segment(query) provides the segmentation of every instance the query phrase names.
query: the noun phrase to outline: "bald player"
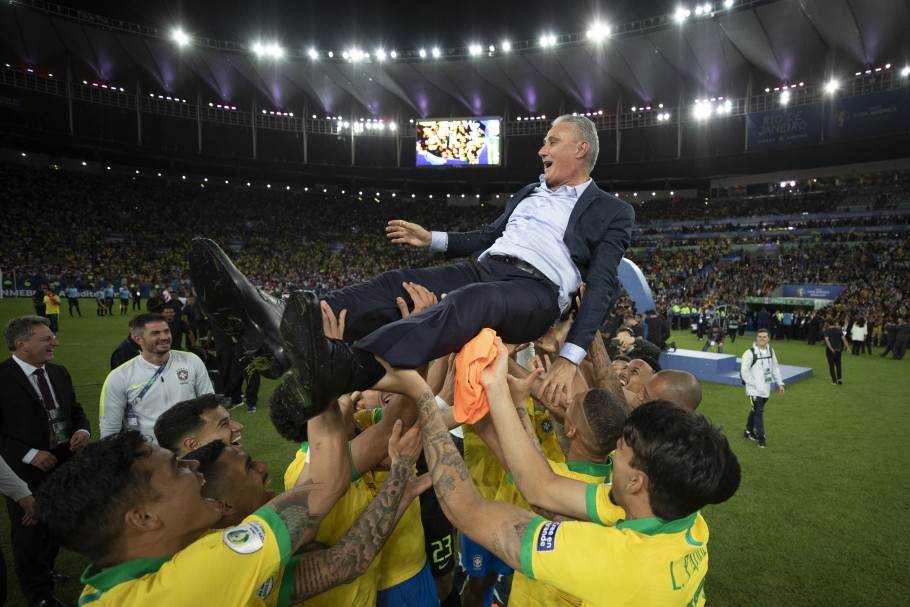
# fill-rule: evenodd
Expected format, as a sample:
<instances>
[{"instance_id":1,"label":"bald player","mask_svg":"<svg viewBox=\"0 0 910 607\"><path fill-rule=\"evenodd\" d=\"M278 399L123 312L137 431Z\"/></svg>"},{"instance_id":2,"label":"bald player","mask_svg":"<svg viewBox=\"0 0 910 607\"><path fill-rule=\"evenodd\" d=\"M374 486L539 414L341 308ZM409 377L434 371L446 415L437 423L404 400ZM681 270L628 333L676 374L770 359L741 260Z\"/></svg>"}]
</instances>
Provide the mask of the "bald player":
<instances>
[{"instance_id":1,"label":"bald player","mask_svg":"<svg viewBox=\"0 0 910 607\"><path fill-rule=\"evenodd\" d=\"M652 375L648 381L643 384L641 392L637 399L626 398L631 410L646 402L657 400L666 400L688 411L695 411L701 402L702 396L700 384L695 376L687 371L673 370L663 370Z\"/></svg>"}]
</instances>

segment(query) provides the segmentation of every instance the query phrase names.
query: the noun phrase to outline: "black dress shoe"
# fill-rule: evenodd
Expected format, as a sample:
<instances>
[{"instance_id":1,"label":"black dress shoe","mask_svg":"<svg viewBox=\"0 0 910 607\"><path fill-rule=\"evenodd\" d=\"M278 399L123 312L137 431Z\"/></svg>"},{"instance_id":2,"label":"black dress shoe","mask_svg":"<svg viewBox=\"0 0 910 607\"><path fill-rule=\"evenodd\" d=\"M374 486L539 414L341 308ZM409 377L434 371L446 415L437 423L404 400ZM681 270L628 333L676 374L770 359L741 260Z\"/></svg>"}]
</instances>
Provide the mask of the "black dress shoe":
<instances>
[{"instance_id":1,"label":"black dress shoe","mask_svg":"<svg viewBox=\"0 0 910 607\"><path fill-rule=\"evenodd\" d=\"M68 575L55 571L51 571L51 579L53 583L58 584L68 582L70 578Z\"/></svg>"},{"instance_id":2,"label":"black dress shoe","mask_svg":"<svg viewBox=\"0 0 910 607\"><path fill-rule=\"evenodd\" d=\"M340 395L371 387L384 373L380 365L366 352L360 356L347 344L339 340L326 338L323 331L322 318L318 297L311 291L299 291L291 294L281 320L280 331L285 353L296 378L296 397L311 416L322 412Z\"/></svg>"},{"instance_id":3,"label":"black dress shoe","mask_svg":"<svg viewBox=\"0 0 910 607\"><path fill-rule=\"evenodd\" d=\"M240 272L221 248L211 239L195 238L192 242L189 257L190 273L200 306L215 326L239 343L244 361L251 363L266 377L276 380L287 368L287 362L279 334L279 326L283 308L281 301L260 291Z\"/></svg>"}]
</instances>

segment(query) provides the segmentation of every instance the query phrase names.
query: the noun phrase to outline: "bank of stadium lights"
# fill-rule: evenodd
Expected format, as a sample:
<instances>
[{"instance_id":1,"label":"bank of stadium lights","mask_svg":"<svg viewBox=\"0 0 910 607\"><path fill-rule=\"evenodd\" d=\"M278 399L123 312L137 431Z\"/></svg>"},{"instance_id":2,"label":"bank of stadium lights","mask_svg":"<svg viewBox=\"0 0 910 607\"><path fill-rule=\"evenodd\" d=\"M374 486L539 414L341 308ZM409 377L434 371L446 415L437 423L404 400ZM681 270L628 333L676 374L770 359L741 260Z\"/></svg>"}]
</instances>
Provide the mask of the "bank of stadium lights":
<instances>
[{"instance_id":1,"label":"bank of stadium lights","mask_svg":"<svg viewBox=\"0 0 910 607\"><path fill-rule=\"evenodd\" d=\"M286 117L294 117L294 112L288 112L269 110L262 109L260 114L267 115Z\"/></svg>"},{"instance_id":2,"label":"bank of stadium lights","mask_svg":"<svg viewBox=\"0 0 910 607\"><path fill-rule=\"evenodd\" d=\"M82 80L82 84L86 86L90 86L114 92L125 92L124 88L109 84L104 82L94 81L90 83L86 80Z\"/></svg>"},{"instance_id":3,"label":"bank of stadium lights","mask_svg":"<svg viewBox=\"0 0 910 607\"><path fill-rule=\"evenodd\" d=\"M545 34L541 35L538 41L541 48L550 48L555 47L557 43L557 39L556 35L552 34Z\"/></svg>"},{"instance_id":4,"label":"bank of stadium lights","mask_svg":"<svg viewBox=\"0 0 910 607\"><path fill-rule=\"evenodd\" d=\"M427 53L426 49L422 48L421 47L418 51L418 54L420 58L426 58L427 54Z\"/></svg>"},{"instance_id":5,"label":"bank of stadium lights","mask_svg":"<svg viewBox=\"0 0 910 607\"><path fill-rule=\"evenodd\" d=\"M539 115L537 116L531 116L523 117L519 116L515 118L518 121L541 121L547 119L546 115Z\"/></svg>"},{"instance_id":6,"label":"bank of stadium lights","mask_svg":"<svg viewBox=\"0 0 910 607\"><path fill-rule=\"evenodd\" d=\"M437 47L433 47L431 50L431 54L434 59L437 59L441 57L441 50Z\"/></svg>"},{"instance_id":7,"label":"bank of stadium lights","mask_svg":"<svg viewBox=\"0 0 910 607\"><path fill-rule=\"evenodd\" d=\"M231 111L237 111L237 107L232 105L209 102L208 107L215 109Z\"/></svg>"},{"instance_id":8,"label":"bank of stadium lights","mask_svg":"<svg viewBox=\"0 0 910 607\"><path fill-rule=\"evenodd\" d=\"M840 82L836 79L832 79L825 83L824 88L824 93L830 96L834 95L840 86Z\"/></svg>"},{"instance_id":9,"label":"bank of stadium lights","mask_svg":"<svg viewBox=\"0 0 910 607\"><path fill-rule=\"evenodd\" d=\"M319 57L319 53L316 49L311 47L307 50L307 54L310 59L316 61Z\"/></svg>"},{"instance_id":10,"label":"bank of stadium lights","mask_svg":"<svg viewBox=\"0 0 910 607\"><path fill-rule=\"evenodd\" d=\"M664 122L670 120L671 116L670 112L659 112L657 115L657 121L660 122Z\"/></svg>"},{"instance_id":11,"label":"bank of stadium lights","mask_svg":"<svg viewBox=\"0 0 910 607\"><path fill-rule=\"evenodd\" d=\"M174 96L158 94L150 93L149 96L151 98L156 98L162 101L167 101L177 103L187 103L187 100ZM227 109L226 106L221 109Z\"/></svg>"},{"instance_id":12,"label":"bank of stadium lights","mask_svg":"<svg viewBox=\"0 0 910 607\"><path fill-rule=\"evenodd\" d=\"M611 32L611 28L609 25L598 22L594 22L586 33L586 37L593 42L600 42L608 38Z\"/></svg>"},{"instance_id":13,"label":"bank of stadium lights","mask_svg":"<svg viewBox=\"0 0 910 607\"><path fill-rule=\"evenodd\" d=\"M764 90L765 93L777 92L784 91L789 89L793 89L805 86L805 82L802 81L798 83L784 84L772 88L767 86Z\"/></svg>"},{"instance_id":14,"label":"bank of stadium lights","mask_svg":"<svg viewBox=\"0 0 910 607\"><path fill-rule=\"evenodd\" d=\"M483 51L481 45L475 43L468 46L468 51L470 56L475 57L480 56Z\"/></svg>"},{"instance_id":15,"label":"bank of stadium lights","mask_svg":"<svg viewBox=\"0 0 910 607\"><path fill-rule=\"evenodd\" d=\"M910 65L906 66L901 69L900 75L905 78L910 77Z\"/></svg>"},{"instance_id":16,"label":"bank of stadium lights","mask_svg":"<svg viewBox=\"0 0 910 607\"><path fill-rule=\"evenodd\" d=\"M191 43L191 38L182 28L178 27L172 30L170 36L171 40L179 47L185 47Z\"/></svg>"},{"instance_id":17,"label":"bank of stadium lights","mask_svg":"<svg viewBox=\"0 0 910 607\"><path fill-rule=\"evenodd\" d=\"M789 89L781 91L779 98L780 105L784 106L788 105L791 99L791 93Z\"/></svg>"},{"instance_id":18,"label":"bank of stadium lights","mask_svg":"<svg viewBox=\"0 0 910 607\"><path fill-rule=\"evenodd\" d=\"M284 48L276 42L265 43L258 41L251 44L251 49L254 55L258 58L262 58L276 60L282 59L285 54Z\"/></svg>"},{"instance_id":19,"label":"bank of stadium lights","mask_svg":"<svg viewBox=\"0 0 910 607\"><path fill-rule=\"evenodd\" d=\"M713 115L723 116L728 115L732 112L733 106L732 101L723 97L713 97L709 99L696 99L692 110L692 114L695 119L699 121L707 120Z\"/></svg>"},{"instance_id":20,"label":"bank of stadium lights","mask_svg":"<svg viewBox=\"0 0 910 607\"><path fill-rule=\"evenodd\" d=\"M676 8L675 12L673 17L676 22L681 24L687 20L691 14L690 10L680 6Z\"/></svg>"},{"instance_id":21,"label":"bank of stadium lights","mask_svg":"<svg viewBox=\"0 0 910 607\"><path fill-rule=\"evenodd\" d=\"M511 52L512 48L511 42L509 40L505 40L500 43L500 48L503 53L507 53Z\"/></svg>"},{"instance_id":22,"label":"bank of stadium lights","mask_svg":"<svg viewBox=\"0 0 910 607\"><path fill-rule=\"evenodd\" d=\"M385 61L387 58L387 54L385 50L381 48L377 48L374 53L374 55L379 62Z\"/></svg>"}]
</instances>

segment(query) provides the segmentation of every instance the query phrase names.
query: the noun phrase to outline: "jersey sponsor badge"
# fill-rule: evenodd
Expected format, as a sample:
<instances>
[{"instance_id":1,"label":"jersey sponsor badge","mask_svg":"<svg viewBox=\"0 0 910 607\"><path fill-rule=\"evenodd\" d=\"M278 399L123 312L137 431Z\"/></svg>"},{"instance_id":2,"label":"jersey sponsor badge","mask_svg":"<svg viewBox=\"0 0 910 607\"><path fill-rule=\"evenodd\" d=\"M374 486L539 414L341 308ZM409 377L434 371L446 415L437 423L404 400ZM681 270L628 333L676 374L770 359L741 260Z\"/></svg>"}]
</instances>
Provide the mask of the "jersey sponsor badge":
<instances>
[{"instance_id":1,"label":"jersey sponsor badge","mask_svg":"<svg viewBox=\"0 0 910 607\"><path fill-rule=\"evenodd\" d=\"M549 521L543 526L538 537L537 546L537 551L540 552L551 551L555 549L555 538L560 522Z\"/></svg>"},{"instance_id":2,"label":"jersey sponsor badge","mask_svg":"<svg viewBox=\"0 0 910 607\"><path fill-rule=\"evenodd\" d=\"M261 599L265 600L271 592L274 586L274 579L270 576L259 588L257 591L257 596Z\"/></svg>"},{"instance_id":3,"label":"jersey sponsor badge","mask_svg":"<svg viewBox=\"0 0 910 607\"><path fill-rule=\"evenodd\" d=\"M185 368L181 368L176 371L177 377L180 382L184 383L188 380L189 374L188 370Z\"/></svg>"},{"instance_id":4,"label":"jersey sponsor badge","mask_svg":"<svg viewBox=\"0 0 910 607\"><path fill-rule=\"evenodd\" d=\"M241 554L251 554L256 552L264 546L265 533L261 525L254 521L249 523L235 527L225 529L223 533L223 541L226 546L235 552Z\"/></svg>"}]
</instances>

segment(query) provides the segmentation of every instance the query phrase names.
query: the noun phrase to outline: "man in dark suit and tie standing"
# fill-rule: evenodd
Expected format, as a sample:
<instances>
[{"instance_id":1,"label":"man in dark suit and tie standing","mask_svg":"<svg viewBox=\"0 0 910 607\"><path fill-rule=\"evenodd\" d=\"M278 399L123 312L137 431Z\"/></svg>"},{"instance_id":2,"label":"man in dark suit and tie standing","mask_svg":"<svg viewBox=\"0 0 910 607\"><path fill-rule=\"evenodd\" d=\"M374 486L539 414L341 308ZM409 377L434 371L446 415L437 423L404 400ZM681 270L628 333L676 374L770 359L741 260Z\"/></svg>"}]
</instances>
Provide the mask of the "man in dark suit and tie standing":
<instances>
[{"instance_id":1,"label":"man in dark suit and tie standing","mask_svg":"<svg viewBox=\"0 0 910 607\"><path fill-rule=\"evenodd\" d=\"M0 455L33 492L54 469L87 444L90 436L89 423L75 396L72 380L65 367L51 363L58 343L47 319L39 316L25 316L9 320L3 334L12 356L0 364ZM23 593L31 606L51 607L62 604L53 596L52 570L59 546L49 538L45 525L23 525L24 511L17 502L7 499L11 530L11 541L16 573Z\"/></svg>"},{"instance_id":2,"label":"man in dark suit and tie standing","mask_svg":"<svg viewBox=\"0 0 910 607\"><path fill-rule=\"evenodd\" d=\"M554 121L538 153L544 166L538 182L527 185L512 196L500 218L476 231L463 233L431 232L416 224L401 220L390 221L385 231L392 243L412 245L452 257L475 257L470 260L440 267L396 270L329 294L324 301L336 316L347 309L344 341L327 339L322 332L320 305L313 293L294 294L285 312L279 303L256 290L212 241L196 239L190 257L191 272L200 303L213 322L239 341L246 353L270 356L272 377L292 366L297 373L302 404L314 414L323 410L336 395L372 386L385 374L377 356L395 368L412 368L459 349L485 327L493 328L508 343L524 343L540 337L570 306L583 281L587 290L563 349L544 381L544 396L552 401L567 401L578 366L618 294L617 268L630 242L634 213L630 205L599 189L590 178L600 147L594 123L585 117L564 115ZM443 300L419 313L401 319L396 299L410 300L403 283L420 283ZM287 335L295 334L291 341L282 342L279 324Z\"/></svg>"}]
</instances>

